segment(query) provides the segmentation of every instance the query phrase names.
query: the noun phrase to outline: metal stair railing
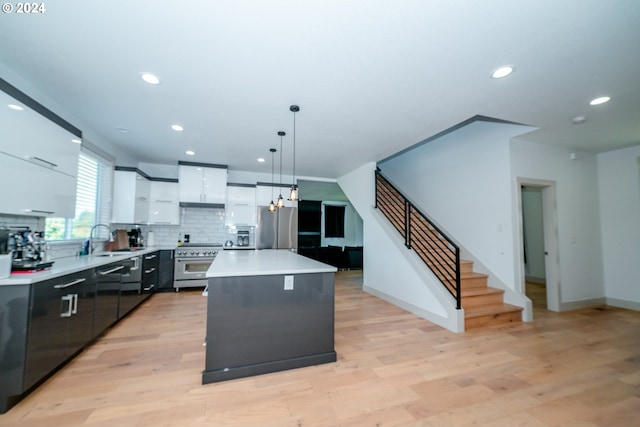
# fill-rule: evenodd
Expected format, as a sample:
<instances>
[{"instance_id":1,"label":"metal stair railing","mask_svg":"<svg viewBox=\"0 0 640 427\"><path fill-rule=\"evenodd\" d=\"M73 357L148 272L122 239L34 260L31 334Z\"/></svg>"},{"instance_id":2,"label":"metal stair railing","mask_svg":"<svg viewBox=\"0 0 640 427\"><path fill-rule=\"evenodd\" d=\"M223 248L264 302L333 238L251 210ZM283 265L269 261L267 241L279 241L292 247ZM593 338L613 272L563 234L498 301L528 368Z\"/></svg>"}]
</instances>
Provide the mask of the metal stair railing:
<instances>
[{"instance_id":1,"label":"metal stair railing","mask_svg":"<svg viewBox=\"0 0 640 427\"><path fill-rule=\"evenodd\" d=\"M415 252L430 269L443 285L456 300L456 308L461 309L460 251L458 246L444 233L411 201L406 197L378 170L375 172L376 194L376 202L375 207L381 211L405 240L405 246Z\"/></svg>"}]
</instances>

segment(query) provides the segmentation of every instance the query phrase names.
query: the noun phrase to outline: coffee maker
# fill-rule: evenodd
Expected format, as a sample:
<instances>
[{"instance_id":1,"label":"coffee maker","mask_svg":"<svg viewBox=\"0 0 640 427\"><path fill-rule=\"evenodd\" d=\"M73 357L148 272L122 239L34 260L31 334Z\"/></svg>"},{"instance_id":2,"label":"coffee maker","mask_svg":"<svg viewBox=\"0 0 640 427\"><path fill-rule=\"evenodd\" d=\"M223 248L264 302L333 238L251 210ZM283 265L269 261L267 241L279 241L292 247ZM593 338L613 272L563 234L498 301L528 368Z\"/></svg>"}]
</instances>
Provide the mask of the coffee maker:
<instances>
[{"instance_id":1,"label":"coffee maker","mask_svg":"<svg viewBox=\"0 0 640 427\"><path fill-rule=\"evenodd\" d=\"M236 245L240 247L249 246L249 231L247 230L238 230L237 233L237 241Z\"/></svg>"},{"instance_id":2,"label":"coffee maker","mask_svg":"<svg viewBox=\"0 0 640 427\"><path fill-rule=\"evenodd\" d=\"M43 231L32 231L27 227L20 227L18 228L13 228L9 230L9 237L8 248L12 255L12 271L39 270L52 266L53 262L47 260L46 251L46 242Z\"/></svg>"},{"instance_id":3,"label":"coffee maker","mask_svg":"<svg viewBox=\"0 0 640 427\"><path fill-rule=\"evenodd\" d=\"M131 229L131 231L127 232L127 233L129 237L129 247L132 248L142 247L144 246L144 242L142 232L138 227Z\"/></svg>"}]
</instances>

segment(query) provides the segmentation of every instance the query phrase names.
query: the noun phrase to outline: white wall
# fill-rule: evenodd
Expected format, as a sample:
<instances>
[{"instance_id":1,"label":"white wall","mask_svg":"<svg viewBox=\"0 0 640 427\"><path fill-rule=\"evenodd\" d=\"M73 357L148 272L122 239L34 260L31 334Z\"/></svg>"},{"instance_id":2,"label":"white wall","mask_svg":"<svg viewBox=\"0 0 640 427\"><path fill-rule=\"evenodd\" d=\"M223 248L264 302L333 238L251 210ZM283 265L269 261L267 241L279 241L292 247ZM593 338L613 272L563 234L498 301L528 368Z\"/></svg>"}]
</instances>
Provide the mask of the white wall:
<instances>
[{"instance_id":1,"label":"white wall","mask_svg":"<svg viewBox=\"0 0 640 427\"><path fill-rule=\"evenodd\" d=\"M640 145L633 147L604 153L597 155L598 183L600 198L600 208L605 291L609 304L640 310L640 274L638 267L640 256Z\"/></svg>"},{"instance_id":2,"label":"white wall","mask_svg":"<svg viewBox=\"0 0 640 427\"><path fill-rule=\"evenodd\" d=\"M510 163L509 138L532 129L530 127L510 124L477 121L379 164L382 172L408 196L455 241L459 242L505 286L515 290L515 256L513 246L514 232L512 208L515 199L512 192Z\"/></svg>"},{"instance_id":3,"label":"white wall","mask_svg":"<svg viewBox=\"0 0 640 427\"><path fill-rule=\"evenodd\" d=\"M519 178L552 181L556 184L556 204L559 276L561 309L568 309L580 306L572 303L581 302L585 305L599 302L604 296L599 207L596 156L585 152L576 152L577 160L571 160L571 151L558 147L514 140L511 144L512 181L514 185L514 194L520 188L514 184ZM524 276L519 263L516 272L518 277ZM518 212L514 209L514 224L516 224ZM516 230L514 242L519 242L519 234Z\"/></svg>"},{"instance_id":4,"label":"white wall","mask_svg":"<svg viewBox=\"0 0 640 427\"><path fill-rule=\"evenodd\" d=\"M425 266L405 248L402 241L389 223L374 208L375 198L374 172L376 167L376 163L367 163L361 167L339 178L338 183L351 202L363 221L364 265L363 274L364 290L448 329L458 332L464 329L463 310L455 310L455 301L429 272L425 273Z\"/></svg>"}]
</instances>

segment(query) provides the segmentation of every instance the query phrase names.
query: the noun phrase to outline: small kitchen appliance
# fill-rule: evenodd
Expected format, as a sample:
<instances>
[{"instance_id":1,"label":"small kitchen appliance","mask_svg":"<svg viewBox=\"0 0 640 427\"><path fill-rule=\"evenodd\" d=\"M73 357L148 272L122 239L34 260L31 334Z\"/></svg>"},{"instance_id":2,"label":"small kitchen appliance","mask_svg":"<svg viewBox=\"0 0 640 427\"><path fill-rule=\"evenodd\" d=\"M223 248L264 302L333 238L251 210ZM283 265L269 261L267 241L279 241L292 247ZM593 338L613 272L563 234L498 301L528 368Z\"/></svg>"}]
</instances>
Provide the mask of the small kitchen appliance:
<instances>
[{"instance_id":1,"label":"small kitchen appliance","mask_svg":"<svg viewBox=\"0 0 640 427\"><path fill-rule=\"evenodd\" d=\"M128 232L129 240L129 247L133 248L136 247L142 247L144 246L144 242L142 232L139 228L134 228Z\"/></svg>"},{"instance_id":2,"label":"small kitchen appliance","mask_svg":"<svg viewBox=\"0 0 640 427\"><path fill-rule=\"evenodd\" d=\"M47 260L46 251L46 243L43 231L32 231L27 227L10 228L8 249L12 252L12 259L11 268L12 272L28 272L39 271L51 267L53 262Z\"/></svg>"},{"instance_id":3,"label":"small kitchen appliance","mask_svg":"<svg viewBox=\"0 0 640 427\"><path fill-rule=\"evenodd\" d=\"M242 247L249 246L249 231L247 230L238 230L237 233L237 246Z\"/></svg>"}]
</instances>

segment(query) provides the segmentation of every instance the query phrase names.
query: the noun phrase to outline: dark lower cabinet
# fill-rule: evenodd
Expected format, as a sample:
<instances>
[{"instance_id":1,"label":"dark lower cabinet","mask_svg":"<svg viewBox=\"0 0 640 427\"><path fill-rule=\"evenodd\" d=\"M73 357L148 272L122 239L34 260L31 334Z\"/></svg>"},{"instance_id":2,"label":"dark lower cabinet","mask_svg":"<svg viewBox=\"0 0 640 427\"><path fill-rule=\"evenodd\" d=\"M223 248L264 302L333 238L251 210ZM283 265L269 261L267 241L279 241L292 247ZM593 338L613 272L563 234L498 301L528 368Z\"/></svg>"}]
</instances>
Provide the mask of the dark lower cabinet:
<instances>
[{"instance_id":1,"label":"dark lower cabinet","mask_svg":"<svg viewBox=\"0 0 640 427\"><path fill-rule=\"evenodd\" d=\"M95 269L96 275L95 317L94 322L93 335L97 336L117 321L118 317L118 308L119 304L121 275L125 269L125 265L120 262L115 262L99 267Z\"/></svg>"},{"instance_id":2,"label":"dark lower cabinet","mask_svg":"<svg viewBox=\"0 0 640 427\"><path fill-rule=\"evenodd\" d=\"M119 302L118 313L118 319L123 317L139 304L141 303L144 298L141 288L142 284L142 256L137 256L122 261L124 268L121 277Z\"/></svg>"},{"instance_id":3,"label":"dark lower cabinet","mask_svg":"<svg viewBox=\"0 0 640 427\"><path fill-rule=\"evenodd\" d=\"M158 287L159 251L146 255L140 255L53 279L30 284L0 286L0 413L6 412L32 389L54 372L70 358L138 305Z\"/></svg>"},{"instance_id":4,"label":"dark lower cabinet","mask_svg":"<svg viewBox=\"0 0 640 427\"><path fill-rule=\"evenodd\" d=\"M174 291L173 283L174 277L174 250L161 250L159 256L159 276L158 280L159 282L158 287L160 291Z\"/></svg>"},{"instance_id":5,"label":"dark lower cabinet","mask_svg":"<svg viewBox=\"0 0 640 427\"><path fill-rule=\"evenodd\" d=\"M94 317L95 279L92 271L69 275L35 284L32 289L30 301L30 309L24 382L24 389L32 386L80 349L92 339L93 321Z\"/></svg>"},{"instance_id":6,"label":"dark lower cabinet","mask_svg":"<svg viewBox=\"0 0 640 427\"><path fill-rule=\"evenodd\" d=\"M160 273L159 269L160 263L160 251L157 251L143 256L142 286L142 291L144 298L146 298L158 290Z\"/></svg>"}]
</instances>

